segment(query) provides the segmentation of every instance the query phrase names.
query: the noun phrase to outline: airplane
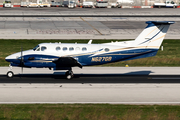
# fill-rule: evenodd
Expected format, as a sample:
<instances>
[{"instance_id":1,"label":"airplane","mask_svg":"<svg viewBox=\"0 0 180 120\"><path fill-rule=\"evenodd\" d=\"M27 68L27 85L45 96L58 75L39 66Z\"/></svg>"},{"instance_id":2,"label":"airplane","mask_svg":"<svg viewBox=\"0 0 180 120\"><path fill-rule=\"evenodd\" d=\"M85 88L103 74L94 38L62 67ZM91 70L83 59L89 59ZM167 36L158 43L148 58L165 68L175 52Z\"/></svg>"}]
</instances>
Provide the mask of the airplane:
<instances>
[{"instance_id":1,"label":"airplane","mask_svg":"<svg viewBox=\"0 0 180 120\"><path fill-rule=\"evenodd\" d=\"M32 68L32 67L39 68L47 68L55 70L69 70L65 74L67 79L72 79L74 75L71 67L77 67L81 68L85 66L99 65L113 62L130 60L148 57L155 56L167 32L170 25L176 23L173 21L147 21L147 27L140 33L138 37L134 40L119 42L115 42L99 44L93 44L91 39L87 44L67 43L42 43L38 45L34 48L30 50L23 51L10 55L5 58L6 61L10 62L10 69L7 73L7 77L11 78L15 75L12 71L12 66L21 67L23 70L23 67Z\"/></svg>"}]
</instances>

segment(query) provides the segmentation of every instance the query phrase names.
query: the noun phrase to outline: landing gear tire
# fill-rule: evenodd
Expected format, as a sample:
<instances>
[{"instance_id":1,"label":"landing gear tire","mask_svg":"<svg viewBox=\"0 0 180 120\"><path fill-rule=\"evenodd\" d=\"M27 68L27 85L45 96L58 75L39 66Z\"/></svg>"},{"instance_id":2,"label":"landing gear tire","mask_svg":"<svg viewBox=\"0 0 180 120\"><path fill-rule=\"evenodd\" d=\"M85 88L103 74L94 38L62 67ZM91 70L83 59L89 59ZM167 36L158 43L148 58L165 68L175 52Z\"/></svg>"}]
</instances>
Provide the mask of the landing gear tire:
<instances>
[{"instance_id":1,"label":"landing gear tire","mask_svg":"<svg viewBox=\"0 0 180 120\"><path fill-rule=\"evenodd\" d=\"M14 74L12 71L8 71L7 74L8 79L9 78L13 78Z\"/></svg>"},{"instance_id":2,"label":"landing gear tire","mask_svg":"<svg viewBox=\"0 0 180 120\"><path fill-rule=\"evenodd\" d=\"M74 76L73 71L67 71L65 74L67 79L69 80L73 78Z\"/></svg>"}]
</instances>

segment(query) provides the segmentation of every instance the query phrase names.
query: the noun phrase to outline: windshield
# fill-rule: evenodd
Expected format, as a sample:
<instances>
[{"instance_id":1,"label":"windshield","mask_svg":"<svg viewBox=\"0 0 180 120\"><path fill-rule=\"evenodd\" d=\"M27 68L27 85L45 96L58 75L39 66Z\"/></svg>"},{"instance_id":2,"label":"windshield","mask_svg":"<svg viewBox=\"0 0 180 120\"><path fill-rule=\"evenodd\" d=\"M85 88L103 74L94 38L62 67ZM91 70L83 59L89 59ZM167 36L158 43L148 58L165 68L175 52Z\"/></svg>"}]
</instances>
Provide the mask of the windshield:
<instances>
[{"instance_id":1,"label":"windshield","mask_svg":"<svg viewBox=\"0 0 180 120\"><path fill-rule=\"evenodd\" d=\"M39 45L38 45L34 48L33 49L34 51L38 49L39 47Z\"/></svg>"}]
</instances>

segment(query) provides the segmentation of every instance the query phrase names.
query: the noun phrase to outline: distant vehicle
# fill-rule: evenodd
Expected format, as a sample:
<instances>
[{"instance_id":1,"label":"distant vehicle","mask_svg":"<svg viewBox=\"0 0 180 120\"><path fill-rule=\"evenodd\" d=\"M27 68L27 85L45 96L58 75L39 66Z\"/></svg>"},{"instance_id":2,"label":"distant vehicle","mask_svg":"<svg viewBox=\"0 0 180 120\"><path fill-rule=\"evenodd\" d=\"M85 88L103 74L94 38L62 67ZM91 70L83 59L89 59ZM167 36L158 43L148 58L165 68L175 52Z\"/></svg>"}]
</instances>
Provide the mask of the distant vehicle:
<instances>
[{"instance_id":1,"label":"distant vehicle","mask_svg":"<svg viewBox=\"0 0 180 120\"><path fill-rule=\"evenodd\" d=\"M111 6L111 8L115 8L119 6L118 5L117 0L108 0L109 6Z\"/></svg>"},{"instance_id":2,"label":"distant vehicle","mask_svg":"<svg viewBox=\"0 0 180 120\"><path fill-rule=\"evenodd\" d=\"M29 6L29 2L21 2L21 7L27 7L28 4Z\"/></svg>"},{"instance_id":3,"label":"distant vehicle","mask_svg":"<svg viewBox=\"0 0 180 120\"><path fill-rule=\"evenodd\" d=\"M51 5L47 3L30 3L26 6L29 7L37 7L39 8L42 7L40 8L45 7L50 7Z\"/></svg>"},{"instance_id":4,"label":"distant vehicle","mask_svg":"<svg viewBox=\"0 0 180 120\"><path fill-rule=\"evenodd\" d=\"M167 0L165 1L167 2L161 3L154 3L154 7L170 7L174 8L178 6L175 2Z\"/></svg>"},{"instance_id":5,"label":"distant vehicle","mask_svg":"<svg viewBox=\"0 0 180 120\"><path fill-rule=\"evenodd\" d=\"M76 7L76 3L74 1L70 1L69 5L68 3L68 8L75 8Z\"/></svg>"},{"instance_id":6,"label":"distant vehicle","mask_svg":"<svg viewBox=\"0 0 180 120\"><path fill-rule=\"evenodd\" d=\"M169 28L170 24L174 24L174 21L147 21L147 26L140 34L136 39L131 41L115 42L99 44L91 44L92 40L89 41L88 44L80 44L74 43L76 44L62 43L42 43L38 45L33 49L25 51L21 50L22 51L8 56L4 59L8 62L10 62L10 69L7 73L7 77L13 77L13 73L11 69L13 65L14 66L21 67L23 72L23 67L32 68L32 67L39 68L47 68L57 70L69 70L65 74L67 79L73 78L73 74L72 67L77 67L81 68L84 66L89 66L98 65L115 62L120 61L124 61L155 56Z\"/></svg>"},{"instance_id":7,"label":"distant vehicle","mask_svg":"<svg viewBox=\"0 0 180 120\"><path fill-rule=\"evenodd\" d=\"M110 3L110 5L113 9L114 8L118 7L118 3Z\"/></svg>"},{"instance_id":8,"label":"distant vehicle","mask_svg":"<svg viewBox=\"0 0 180 120\"><path fill-rule=\"evenodd\" d=\"M107 8L108 4L108 0L97 0L95 7L98 8Z\"/></svg>"},{"instance_id":9,"label":"distant vehicle","mask_svg":"<svg viewBox=\"0 0 180 120\"><path fill-rule=\"evenodd\" d=\"M37 2L36 3L30 2L21 2L21 6L24 7L29 7L27 8L32 7L40 7L38 8L43 7L50 7L51 5L51 4L44 2L40 1L42 0L37 0Z\"/></svg>"},{"instance_id":10,"label":"distant vehicle","mask_svg":"<svg viewBox=\"0 0 180 120\"><path fill-rule=\"evenodd\" d=\"M62 6L63 7L68 7L69 3L69 1L63 1Z\"/></svg>"},{"instance_id":11,"label":"distant vehicle","mask_svg":"<svg viewBox=\"0 0 180 120\"><path fill-rule=\"evenodd\" d=\"M117 0L117 3L121 5L126 4L130 5L128 4L134 4L134 0Z\"/></svg>"},{"instance_id":12,"label":"distant vehicle","mask_svg":"<svg viewBox=\"0 0 180 120\"><path fill-rule=\"evenodd\" d=\"M51 3L51 7L61 7L62 6L62 2L56 2L52 1Z\"/></svg>"},{"instance_id":13,"label":"distant vehicle","mask_svg":"<svg viewBox=\"0 0 180 120\"><path fill-rule=\"evenodd\" d=\"M74 1L69 1L71 0L67 1L63 1L62 6L62 7L75 8L76 6L76 2Z\"/></svg>"},{"instance_id":14,"label":"distant vehicle","mask_svg":"<svg viewBox=\"0 0 180 120\"><path fill-rule=\"evenodd\" d=\"M94 4L93 2L89 1L84 1L82 7L85 8L93 8Z\"/></svg>"},{"instance_id":15,"label":"distant vehicle","mask_svg":"<svg viewBox=\"0 0 180 120\"><path fill-rule=\"evenodd\" d=\"M11 2L11 0L5 0L3 4L3 7L12 7Z\"/></svg>"},{"instance_id":16,"label":"distant vehicle","mask_svg":"<svg viewBox=\"0 0 180 120\"><path fill-rule=\"evenodd\" d=\"M27 5L28 9L30 7L40 7L38 8L43 7L45 6L42 5L37 3L33 3L31 2Z\"/></svg>"}]
</instances>

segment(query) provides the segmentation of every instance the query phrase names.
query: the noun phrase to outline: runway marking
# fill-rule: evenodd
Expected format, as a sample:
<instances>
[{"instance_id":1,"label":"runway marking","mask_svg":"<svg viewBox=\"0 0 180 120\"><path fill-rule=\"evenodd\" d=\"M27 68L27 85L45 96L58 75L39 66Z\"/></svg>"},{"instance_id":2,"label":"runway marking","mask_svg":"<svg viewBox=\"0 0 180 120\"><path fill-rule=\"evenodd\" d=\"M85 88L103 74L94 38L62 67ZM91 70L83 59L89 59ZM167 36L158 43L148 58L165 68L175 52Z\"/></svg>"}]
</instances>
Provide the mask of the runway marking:
<instances>
[{"instance_id":1,"label":"runway marking","mask_svg":"<svg viewBox=\"0 0 180 120\"><path fill-rule=\"evenodd\" d=\"M0 102L0 104L152 104L150 105L159 104L163 104L161 105L168 104L180 104L180 102Z\"/></svg>"},{"instance_id":2,"label":"runway marking","mask_svg":"<svg viewBox=\"0 0 180 120\"><path fill-rule=\"evenodd\" d=\"M101 35L104 35L102 33L90 24L88 23L90 22L88 22L81 17L79 18L81 19L85 22L95 30Z\"/></svg>"},{"instance_id":3,"label":"runway marking","mask_svg":"<svg viewBox=\"0 0 180 120\"><path fill-rule=\"evenodd\" d=\"M169 78L168 77L164 78L160 78L156 77L158 78L154 77L156 78L152 78L150 79L180 79L180 78L173 78L169 77Z\"/></svg>"}]
</instances>

